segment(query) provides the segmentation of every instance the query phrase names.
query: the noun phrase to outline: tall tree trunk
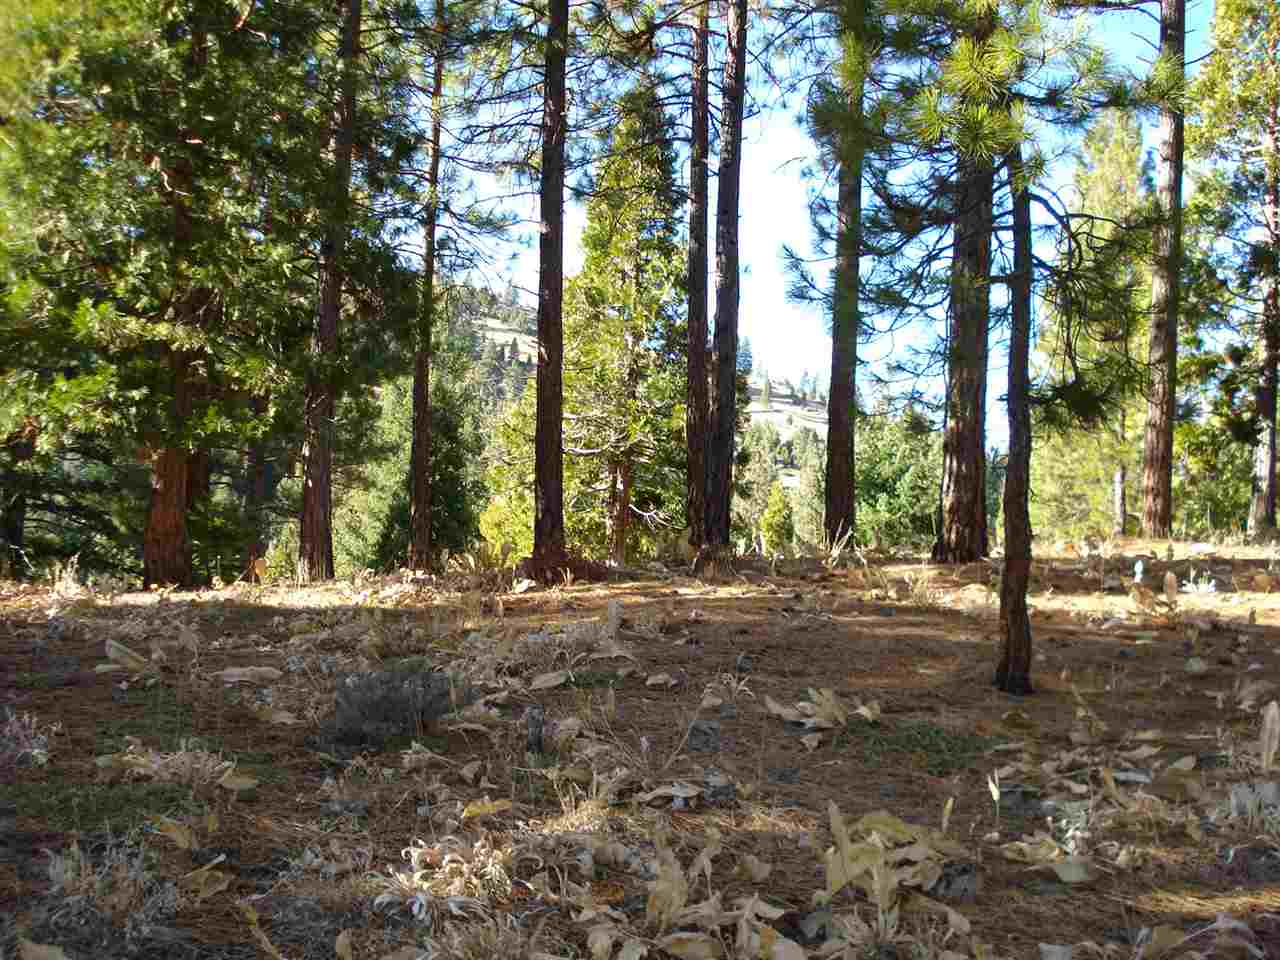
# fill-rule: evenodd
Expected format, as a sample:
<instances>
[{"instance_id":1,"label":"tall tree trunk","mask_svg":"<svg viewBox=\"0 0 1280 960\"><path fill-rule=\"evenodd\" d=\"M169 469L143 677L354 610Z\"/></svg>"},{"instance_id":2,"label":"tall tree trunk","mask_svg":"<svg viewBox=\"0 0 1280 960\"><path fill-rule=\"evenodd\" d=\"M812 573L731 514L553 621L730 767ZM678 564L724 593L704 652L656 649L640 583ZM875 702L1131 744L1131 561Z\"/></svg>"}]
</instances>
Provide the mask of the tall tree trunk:
<instances>
[{"instance_id":1,"label":"tall tree trunk","mask_svg":"<svg viewBox=\"0 0 1280 960\"><path fill-rule=\"evenodd\" d=\"M1151 374L1143 458L1143 534L1153 539L1171 536L1172 506L1173 429L1176 395L1177 327L1180 303L1182 258L1182 188L1184 153L1184 116L1175 103L1169 103L1161 109L1158 147L1156 200L1161 215L1153 236L1152 312L1148 358ZM1160 58L1175 61L1181 75L1185 58L1185 0L1161 0Z\"/></svg>"},{"instance_id":2,"label":"tall tree trunk","mask_svg":"<svg viewBox=\"0 0 1280 960\"><path fill-rule=\"evenodd\" d=\"M1004 560L1001 588L1000 611L1002 650L994 684L1005 693L1025 694L1033 692L1031 680L1032 638L1026 597L1032 558L1029 510L1030 464L1032 441L1029 395L1029 368L1032 279L1032 228L1029 188L1022 180L1021 150L1016 146L1006 158L1013 204L1014 271L1009 286L1011 320L1008 362L1007 412L1010 432L1008 463L1004 481Z\"/></svg>"},{"instance_id":3,"label":"tall tree trunk","mask_svg":"<svg viewBox=\"0 0 1280 960\"><path fill-rule=\"evenodd\" d=\"M338 362L341 298L344 279L343 262L345 242L349 227L350 188L356 111L357 63L360 46L362 0L346 0L339 54L342 74L336 113L333 183L333 207L322 253L321 284L315 335L312 348L313 362L307 378L304 418L303 491L298 568L299 579L304 582L329 579L335 575L332 533L332 482L337 396L336 371Z\"/></svg>"},{"instance_id":4,"label":"tall tree trunk","mask_svg":"<svg viewBox=\"0 0 1280 960\"><path fill-rule=\"evenodd\" d=\"M864 153L863 120L864 69L858 69L848 91L849 130L837 145L839 168L838 177L836 259L832 307L832 349L826 454L824 527L828 542L833 545L856 529L856 493L854 488L855 444L854 422L855 386L858 339L860 331L860 260L862 229L862 178ZM845 0L842 27L861 57L866 23L865 2Z\"/></svg>"},{"instance_id":5,"label":"tall tree trunk","mask_svg":"<svg viewBox=\"0 0 1280 960\"><path fill-rule=\"evenodd\" d=\"M954 249L950 293L950 333L947 358L948 366L947 424L944 439L944 469L939 537L933 548L933 560L945 563L975 562L987 553L985 458L985 407L988 353L989 289L994 174L989 161L963 158L958 163Z\"/></svg>"},{"instance_id":6,"label":"tall tree trunk","mask_svg":"<svg viewBox=\"0 0 1280 960\"><path fill-rule=\"evenodd\" d=\"M190 586L192 582L192 547L187 527L187 513L194 496L200 492L199 477L193 482L193 454L182 438L193 413L198 390L197 352L177 349L167 342L161 347L162 359L168 365L170 396L168 421L160 432L152 456L151 492L143 538L144 585ZM187 141L196 137L194 131L179 130L176 155L165 171L165 199L173 213L172 276L178 295L175 300L175 323L190 330L206 323L215 298L209 289L189 287L188 261L195 238L195 219L190 206L197 185L192 158L183 151ZM206 68L208 53L207 34L194 26L186 64L187 77L193 81Z\"/></svg>"},{"instance_id":7,"label":"tall tree trunk","mask_svg":"<svg viewBox=\"0 0 1280 960\"><path fill-rule=\"evenodd\" d=\"M439 206L440 148L441 142L444 86L444 50L447 25L444 0L436 0L434 20L439 44L435 50L431 100L432 118L430 143L431 155L428 174L428 197L423 222L424 242L421 285L420 323L415 358L413 393L413 416L410 470L410 539L408 563L412 569L429 569L433 564L432 550L431 425L430 373L432 354L432 329L436 313L434 278L436 267L436 242Z\"/></svg>"},{"instance_id":8,"label":"tall tree trunk","mask_svg":"<svg viewBox=\"0 0 1280 960\"><path fill-rule=\"evenodd\" d=\"M706 542L708 416L709 412L707 355L708 323L708 250L707 241L709 186L709 0L700 0L694 37L694 61L692 75L692 129L690 171L690 198L687 285L688 303L688 336L686 414L686 501L689 545L697 549Z\"/></svg>"},{"instance_id":9,"label":"tall tree trunk","mask_svg":"<svg viewBox=\"0 0 1280 960\"><path fill-rule=\"evenodd\" d=\"M747 22L747 0L731 0L727 5L727 47L721 116L721 140L716 221L716 299L714 344L715 387L707 456L707 545L721 547L729 545L737 391L737 359L740 281L738 240L741 176L742 130L745 98Z\"/></svg>"},{"instance_id":10,"label":"tall tree trunk","mask_svg":"<svg viewBox=\"0 0 1280 960\"><path fill-rule=\"evenodd\" d=\"M538 353L536 390L534 564L540 575L546 576L566 562L563 504L563 313L564 200L566 129L566 69L568 38L568 0L550 0L545 59L540 193L539 298L537 319Z\"/></svg>"}]
</instances>

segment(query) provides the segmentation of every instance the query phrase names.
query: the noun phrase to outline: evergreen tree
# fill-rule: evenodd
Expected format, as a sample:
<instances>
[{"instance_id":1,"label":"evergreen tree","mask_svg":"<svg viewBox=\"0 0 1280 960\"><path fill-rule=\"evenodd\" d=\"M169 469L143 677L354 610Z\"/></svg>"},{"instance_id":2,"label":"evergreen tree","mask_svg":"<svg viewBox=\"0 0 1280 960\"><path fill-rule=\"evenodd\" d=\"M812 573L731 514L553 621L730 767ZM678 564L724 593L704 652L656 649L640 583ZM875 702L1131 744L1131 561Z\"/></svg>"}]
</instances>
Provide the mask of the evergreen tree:
<instances>
[{"instance_id":1,"label":"evergreen tree","mask_svg":"<svg viewBox=\"0 0 1280 960\"><path fill-rule=\"evenodd\" d=\"M709 190L709 145L710 123L709 88L709 32L710 0L698 2L693 39L694 53L691 65L691 122L687 291L686 452L686 510L689 543L694 549L706 543L707 480L707 454L709 415L707 342L708 338L707 241Z\"/></svg>"},{"instance_id":2,"label":"evergreen tree","mask_svg":"<svg viewBox=\"0 0 1280 960\"><path fill-rule=\"evenodd\" d=\"M1174 413L1176 408L1178 320L1180 307L1183 240L1182 184L1184 157L1184 114L1181 102L1185 62L1185 0L1160 0L1160 39L1155 74L1167 91L1160 113L1156 198L1160 217L1154 230L1150 338L1148 361L1151 371L1143 461L1143 497L1142 530L1147 537L1170 537L1173 516L1172 489Z\"/></svg>"},{"instance_id":3,"label":"evergreen tree","mask_svg":"<svg viewBox=\"0 0 1280 960\"><path fill-rule=\"evenodd\" d=\"M1253 490L1248 517L1248 532L1255 537L1267 536L1276 527L1277 396L1280 362L1280 45L1277 41L1280 18L1274 4L1256 0L1220 0L1215 4L1212 31L1215 54L1203 67L1189 94L1196 113L1187 138L1193 156L1223 165L1226 185L1210 199L1216 211L1229 213L1223 232L1240 271L1240 307L1246 315L1246 335L1256 342L1253 402L1257 441L1254 445Z\"/></svg>"},{"instance_id":4,"label":"evergreen tree","mask_svg":"<svg viewBox=\"0 0 1280 960\"><path fill-rule=\"evenodd\" d=\"M739 254L738 243L743 116L746 96L746 50L748 30L748 8L746 0L729 0L726 21L727 46L722 91L719 176L716 218L716 285L714 395L710 413L711 423L708 442L706 544L723 548L729 545L738 389Z\"/></svg>"}]
</instances>

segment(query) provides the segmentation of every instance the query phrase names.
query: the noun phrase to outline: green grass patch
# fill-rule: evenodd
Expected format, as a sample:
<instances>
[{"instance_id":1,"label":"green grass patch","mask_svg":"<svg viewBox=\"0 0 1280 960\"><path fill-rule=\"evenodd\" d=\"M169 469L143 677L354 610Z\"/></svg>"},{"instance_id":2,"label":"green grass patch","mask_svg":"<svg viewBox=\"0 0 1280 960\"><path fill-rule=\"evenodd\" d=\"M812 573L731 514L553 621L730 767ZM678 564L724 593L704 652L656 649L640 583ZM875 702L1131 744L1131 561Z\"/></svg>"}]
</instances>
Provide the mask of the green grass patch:
<instances>
[{"instance_id":1,"label":"green grass patch","mask_svg":"<svg viewBox=\"0 0 1280 960\"><path fill-rule=\"evenodd\" d=\"M183 738L195 735L193 727L193 712L189 704L182 701L174 689L163 684L156 684L149 688L140 685L125 691L116 708L104 712L97 724L99 753L115 753L125 750L127 736L138 737L150 747L167 751L175 750Z\"/></svg>"},{"instance_id":2,"label":"green grass patch","mask_svg":"<svg viewBox=\"0 0 1280 960\"><path fill-rule=\"evenodd\" d=\"M897 765L907 761L935 776L944 776L970 767L995 741L991 738L967 734L956 734L926 721L916 721L893 725L877 724L859 718L850 722L834 741L834 749L857 752L865 762L872 766Z\"/></svg>"},{"instance_id":3,"label":"green grass patch","mask_svg":"<svg viewBox=\"0 0 1280 960\"><path fill-rule=\"evenodd\" d=\"M55 686L51 674L32 672L18 672L14 679L14 685L16 689L39 690L51 689Z\"/></svg>"},{"instance_id":4,"label":"green grass patch","mask_svg":"<svg viewBox=\"0 0 1280 960\"><path fill-rule=\"evenodd\" d=\"M605 688L617 682L618 678L615 671L572 671L566 683L566 687L574 689L582 689Z\"/></svg>"},{"instance_id":5,"label":"green grass patch","mask_svg":"<svg viewBox=\"0 0 1280 960\"><path fill-rule=\"evenodd\" d=\"M0 797L17 806L19 817L39 820L55 831L92 831L108 826L115 831L131 829L152 816L199 812L204 806L193 799L190 789L177 784L127 782L112 784L67 783L55 781L19 782L0 789Z\"/></svg>"}]
</instances>

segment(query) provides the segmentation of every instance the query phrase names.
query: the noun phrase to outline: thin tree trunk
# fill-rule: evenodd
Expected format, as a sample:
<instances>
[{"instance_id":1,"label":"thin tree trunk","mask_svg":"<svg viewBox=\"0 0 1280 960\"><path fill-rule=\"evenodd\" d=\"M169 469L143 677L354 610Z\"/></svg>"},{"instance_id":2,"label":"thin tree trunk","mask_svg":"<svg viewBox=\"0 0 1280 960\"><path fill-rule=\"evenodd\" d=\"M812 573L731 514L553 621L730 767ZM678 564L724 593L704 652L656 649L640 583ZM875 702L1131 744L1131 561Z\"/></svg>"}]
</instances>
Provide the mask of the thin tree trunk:
<instances>
[{"instance_id":1,"label":"thin tree trunk","mask_svg":"<svg viewBox=\"0 0 1280 960\"><path fill-rule=\"evenodd\" d=\"M1113 476L1113 489L1112 493L1113 507L1113 536L1122 537L1127 533L1127 499L1126 495L1127 475L1127 467L1123 464L1118 464L1115 469Z\"/></svg>"},{"instance_id":2,"label":"thin tree trunk","mask_svg":"<svg viewBox=\"0 0 1280 960\"><path fill-rule=\"evenodd\" d=\"M722 547L729 545L737 391L737 360L740 280L738 239L741 177L742 129L745 97L746 46L748 9L746 0L731 0L727 5L727 50L725 66L716 225L716 301L714 345L715 388L708 453L707 520L706 541L709 546Z\"/></svg>"},{"instance_id":3,"label":"thin tree trunk","mask_svg":"<svg viewBox=\"0 0 1280 960\"><path fill-rule=\"evenodd\" d=\"M1280 390L1280 268L1272 258L1262 282L1261 378L1255 392L1255 403L1261 428L1254 454L1253 489L1248 520L1248 531L1251 538L1260 539L1274 532L1276 527L1277 467L1277 395ZM1270 160L1266 170L1270 178L1263 201L1262 217L1266 234L1266 241L1273 251L1280 250L1280 133L1280 113L1274 106L1271 111L1271 125L1264 133L1262 154Z\"/></svg>"},{"instance_id":4,"label":"thin tree trunk","mask_svg":"<svg viewBox=\"0 0 1280 960\"><path fill-rule=\"evenodd\" d=\"M308 374L304 415L303 492L298 569L299 580L306 582L334 577L332 529L332 482L337 396L335 369L338 362L341 297L344 279L343 262L345 241L349 226L349 202L356 110L357 63L360 47L362 0L346 0L339 55L342 73L335 132L333 198L334 204L324 245L312 367Z\"/></svg>"},{"instance_id":5,"label":"thin tree trunk","mask_svg":"<svg viewBox=\"0 0 1280 960\"><path fill-rule=\"evenodd\" d=\"M38 427L34 419L26 418L22 428L11 434L3 443L12 468L4 474L0 490L0 547L3 551L0 555L0 575L11 576L13 571L22 560L25 541L25 522L27 511L29 482L18 470L19 465L32 459L35 453Z\"/></svg>"},{"instance_id":6,"label":"thin tree trunk","mask_svg":"<svg viewBox=\"0 0 1280 960\"><path fill-rule=\"evenodd\" d=\"M272 468L264 441L256 437L250 444L246 458L246 486L244 506L244 515L251 533L244 557L244 568L249 582L255 582L258 578L256 562L265 556L268 547L266 509L273 485L270 476ZM250 408L256 420L266 415L268 407L268 398L264 395L254 395L250 401Z\"/></svg>"},{"instance_id":7,"label":"thin tree trunk","mask_svg":"<svg viewBox=\"0 0 1280 960\"><path fill-rule=\"evenodd\" d=\"M688 312L687 394L686 399L686 487L688 538L690 546L696 549L706 543L708 409L709 405L707 360L708 314L707 282L708 262L707 240L709 185L709 0L700 0L694 38L694 62L692 74L692 138L691 143L689 237L687 282Z\"/></svg>"},{"instance_id":8,"label":"thin tree trunk","mask_svg":"<svg viewBox=\"0 0 1280 960\"><path fill-rule=\"evenodd\" d=\"M1022 182L1021 148L1015 147L1006 158L1013 202L1014 271L1009 286L1011 317L1008 368L1007 410L1010 436L1008 463L1004 481L1004 554L1000 610L1002 650L994 684L1005 693L1031 694L1032 636L1026 597L1030 577L1032 532L1029 518L1030 464L1032 441L1029 395L1029 363L1031 318L1032 248L1030 199L1027 185Z\"/></svg>"},{"instance_id":9,"label":"thin tree trunk","mask_svg":"<svg viewBox=\"0 0 1280 960\"><path fill-rule=\"evenodd\" d=\"M1143 533L1150 538L1166 538L1171 535L1172 505L1173 428L1176 396L1177 324L1180 301L1180 276L1182 264L1182 188L1184 153L1184 116L1172 103L1161 110L1157 166L1157 205L1161 215L1153 236L1152 314L1148 358L1151 374L1143 462ZM1185 57L1185 0L1161 0L1160 57L1175 60L1181 73Z\"/></svg>"},{"instance_id":10,"label":"thin tree trunk","mask_svg":"<svg viewBox=\"0 0 1280 960\"><path fill-rule=\"evenodd\" d=\"M424 244L421 291L422 298L413 388L413 419L410 470L410 542L408 562L412 569L429 569L433 564L432 550L431 425L430 373L432 354L432 331L436 310L434 280L436 265L436 243L439 203L440 148L441 142L444 84L444 45L447 29L444 0L435 0L435 24L439 43L435 53L431 99L432 118L428 180L428 199L424 216Z\"/></svg>"},{"instance_id":11,"label":"thin tree trunk","mask_svg":"<svg viewBox=\"0 0 1280 960\"><path fill-rule=\"evenodd\" d=\"M188 586L192 584L192 547L187 527L187 511L200 484L192 482L192 451L179 441L193 413L197 388L196 353L164 344L161 349L169 374L171 396L167 420L151 458L152 466L151 489L143 538L144 584ZM194 166L190 157L180 152L165 172L165 199L173 212L173 282L180 292L175 302L175 320L178 326L193 329L206 321L205 312L212 308L214 298L208 289L188 287L188 261L195 236L195 222L190 206L196 185ZM207 35L194 28L186 66L188 77L194 80L207 64L208 48ZM177 138L180 145L194 137L194 131L180 130Z\"/></svg>"},{"instance_id":12,"label":"thin tree trunk","mask_svg":"<svg viewBox=\"0 0 1280 960\"><path fill-rule=\"evenodd\" d=\"M862 226L862 175L865 150L862 137L865 73L860 69L848 91L851 133L844 134L837 146L839 166L835 278L832 305L832 350L826 454L824 527L828 542L835 545L842 537L851 536L856 523L854 404L858 338L860 330L860 261ZM859 40L865 31L865 7L849 0L842 28Z\"/></svg>"},{"instance_id":13,"label":"thin tree trunk","mask_svg":"<svg viewBox=\"0 0 1280 960\"><path fill-rule=\"evenodd\" d=\"M989 286L994 172L986 160L959 160L953 265L950 289L950 334L948 346L948 370L947 423L944 438L944 469L939 537L933 549L933 560L944 563L964 563L979 560L987 551L985 460L985 404L990 290Z\"/></svg>"},{"instance_id":14,"label":"thin tree trunk","mask_svg":"<svg viewBox=\"0 0 1280 960\"><path fill-rule=\"evenodd\" d=\"M566 562L563 504L563 312L564 198L566 127L566 69L568 38L568 0L551 0L546 41L540 194L541 231L537 328L539 346L536 383L534 567L543 578Z\"/></svg>"}]
</instances>

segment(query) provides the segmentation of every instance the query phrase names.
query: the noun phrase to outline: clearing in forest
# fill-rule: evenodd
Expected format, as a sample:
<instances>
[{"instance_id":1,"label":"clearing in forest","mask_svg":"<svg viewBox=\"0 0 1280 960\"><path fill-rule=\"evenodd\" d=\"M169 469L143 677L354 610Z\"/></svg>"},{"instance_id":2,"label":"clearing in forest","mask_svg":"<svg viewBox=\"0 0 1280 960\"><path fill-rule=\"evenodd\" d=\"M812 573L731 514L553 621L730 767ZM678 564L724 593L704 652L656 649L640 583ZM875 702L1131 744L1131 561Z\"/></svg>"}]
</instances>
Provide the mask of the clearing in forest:
<instances>
[{"instance_id":1,"label":"clearing in forest","mask_svg":"<svg viewBox=\"0 0 1280 960\"><path fill-rule=\"evenodd\" d=\"M399 575L305 589L239 584L208 592L105 595L69 584L0 586L0 685L8 712L0 738L0 951L30 957L736 957L1280 956L1280 810L1275 769L1280 602L1268 552L1131 542L1037 558L1032 593L1037 695L1019 700L994 692L997 566L936 567L887 558L839 570L799 561L772 571L741 569L704 582L672 570L630 582L537 588L500 570L457 571L436 579Z\"/></svg>"}]
</instances>

